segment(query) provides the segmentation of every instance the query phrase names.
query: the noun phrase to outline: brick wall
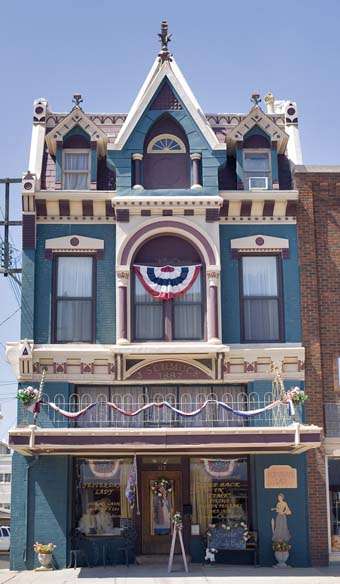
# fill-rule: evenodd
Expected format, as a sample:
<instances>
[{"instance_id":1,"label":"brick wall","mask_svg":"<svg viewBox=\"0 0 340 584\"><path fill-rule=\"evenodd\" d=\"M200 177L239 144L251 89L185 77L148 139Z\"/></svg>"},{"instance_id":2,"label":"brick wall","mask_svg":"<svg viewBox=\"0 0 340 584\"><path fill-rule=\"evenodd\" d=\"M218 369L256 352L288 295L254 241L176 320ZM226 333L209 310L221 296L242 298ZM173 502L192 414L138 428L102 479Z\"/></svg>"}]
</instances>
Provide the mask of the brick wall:
<instances>
[{"instance_id":1,"label":"brick wall","mask_svg":"<svg viewBox=\"0 0 340 584\"><path fill-rule=\"evenodd\" d=\"M306 391L311 398L306 402L306 414L307 422L325 427L324 412L324 403L340 401L340 395L336 390L335 383L334 358L340 355L340 275L340 173L311 172L297 169L295 176L296 185L299 190L299 201L297 214L300 263L302 332L303 342L306 348ZM308 453L308 485L310 544L311 561L313 565L323 565L328 563L327 503L326 494L325 459L323 448Z\"/></svg>"}]
</instances>

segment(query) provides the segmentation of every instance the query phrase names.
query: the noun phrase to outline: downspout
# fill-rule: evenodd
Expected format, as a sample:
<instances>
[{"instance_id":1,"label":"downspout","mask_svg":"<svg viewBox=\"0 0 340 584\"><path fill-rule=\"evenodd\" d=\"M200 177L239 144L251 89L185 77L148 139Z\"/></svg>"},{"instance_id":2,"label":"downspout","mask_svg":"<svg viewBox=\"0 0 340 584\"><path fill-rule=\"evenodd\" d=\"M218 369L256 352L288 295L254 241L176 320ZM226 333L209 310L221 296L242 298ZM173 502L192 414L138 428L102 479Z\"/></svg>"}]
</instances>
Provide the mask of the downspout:
<instances>
[{"instance_id":1,"label":"downspout","mask_svg":"<svg viewBox=\"0 0 340 584\"><path fill-rule=\"evenodd\" d=\"M27 564L28 553L28 549L29 533L28 534L29 526L28 516L29 512L29 493L30 475L30 471L34 465L39 461L39 455L35 455L31 461L27 464L26 469L26 495L25 530L25 546L23 552L23 559L25 564ZM34 432L37 426L30 426L31 433L30 438L30 448L34 447Z\"/></svg>"}]
</instances>

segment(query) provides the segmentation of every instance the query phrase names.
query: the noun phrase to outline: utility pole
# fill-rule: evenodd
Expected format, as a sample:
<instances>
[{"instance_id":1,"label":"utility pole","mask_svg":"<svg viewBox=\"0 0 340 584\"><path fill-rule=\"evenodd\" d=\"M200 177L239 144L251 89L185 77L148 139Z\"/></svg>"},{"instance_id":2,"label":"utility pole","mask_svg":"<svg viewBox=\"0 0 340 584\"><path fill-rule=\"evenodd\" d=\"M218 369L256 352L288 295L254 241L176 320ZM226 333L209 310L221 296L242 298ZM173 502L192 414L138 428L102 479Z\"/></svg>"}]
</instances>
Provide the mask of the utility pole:
<instances>
[{"instance_id":1,"label":"utility pole","mask_svg":"<svg viewBox=\"0 0 340 584\"><path fill-rule=\"evenodd\" d=\"M11 226L21 226L23 221L14 220L10 220L10 185L23 182L21 178L4 178L0 180L0 184L5 184L5 207L4 220L0 220L0 226L4 228L3 234L4 233L1 245L1 250L0 273L6 277L10 276L21 286L21 282L17 275L17 274L21 273L22 269L13 267L12 262L12 253L9 232Z\"/></svg>"}]
</instances>

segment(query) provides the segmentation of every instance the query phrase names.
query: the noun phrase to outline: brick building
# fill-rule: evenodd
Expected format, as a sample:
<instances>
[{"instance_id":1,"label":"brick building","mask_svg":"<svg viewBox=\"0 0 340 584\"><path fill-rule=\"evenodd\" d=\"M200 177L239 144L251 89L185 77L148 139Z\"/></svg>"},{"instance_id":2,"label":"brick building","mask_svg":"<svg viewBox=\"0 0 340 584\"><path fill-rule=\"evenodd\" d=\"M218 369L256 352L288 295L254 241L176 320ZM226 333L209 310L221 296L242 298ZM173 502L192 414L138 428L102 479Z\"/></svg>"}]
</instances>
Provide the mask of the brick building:
<instances>
[{"instance_id":1,"label":"brick building","mask_svg":"<svg viewBox=\"0 0 340 584\"><path fill-rule=\"evenodd\" d=\"M272 541L291 541L290 563L301 567L320 561L314 539L314 514L308 520L308 495L316 505L313 489L308 492L307 481L317 481L313 455L308 465L307 454L321 446L320 382L310 380L310 418L305 423L301 406L293 413L289 389L296 386L299 396L304 385L304 346L301 334L300 294L296 210L300 192L293 186L292 167L302 163L296 103L267 95L262 110L259 94L253 93L248 113L204 114L168 48L167 26L163 22L161 34L162 46L128 114L85 112L80 95L74 95L74 105L68 113L55 113L45 99L35 101L29 170L23 177L23 254L21 339L7 344L7 355L21 387L37 386L46 375L35 418L29 408L19 405L17 427L10 432L10 445L15 452L13 460L11 566L16 569L34 567L34 541L57 543L55 558L59 566L67 565L72 545L83 547L92 562L116 558L128 535L134 542L133 554L169 553L172 513L178 509L183 515L185 544L193 561L203 561L209 529L220 561L253 561L244 532L251 531L261 565L273 565Z\"/></svg>"},{"instance_id":2,"label":"brick building","mask_svg":"<svg viewBox=\"0 0 340 584\"><path fill-rule=\"evenodd\" d=\"M316 563L328 563L329 559L336 561L340 558L340 368L340 300L339 296L340 284L340 239L339 235L340 205L340 167L314 166L297 165L294 171L295 183L299 193L299 201L297 217L298 225L301 291L302 337L306 352L306 376L305 381L308 392L313 397L306 405L307 421L323 426L325 436L323 447L309 454L308 472L310 516L309 525L313 558Z\"/></svg>"}]
</instances>

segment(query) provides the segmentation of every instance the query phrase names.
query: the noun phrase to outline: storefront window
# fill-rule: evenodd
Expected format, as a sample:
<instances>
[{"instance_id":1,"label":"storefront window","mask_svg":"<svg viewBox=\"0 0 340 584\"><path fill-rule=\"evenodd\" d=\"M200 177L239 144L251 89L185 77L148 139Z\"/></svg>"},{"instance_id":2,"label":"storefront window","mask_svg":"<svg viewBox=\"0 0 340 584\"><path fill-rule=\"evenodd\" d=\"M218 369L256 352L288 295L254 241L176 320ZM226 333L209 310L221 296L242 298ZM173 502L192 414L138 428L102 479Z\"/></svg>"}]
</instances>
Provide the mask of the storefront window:
<instances>
[{"instance_id":1,"label":"storefront window","mask_svg":"<svg viewBox=\"0 0 340 584\"><path fill-rule=\"evenodd\" d=\"M221 459L213 458L193 458L190 463L191 485L191 499L193 507L193 513L192 520L200 534L204 534L211 524L217 526L222 525L229 529L238 528L241 523L248 525L248 462L246 458L225 458Z\"/></svg>"},{"instance_id":2,"label":"storefront window","mask_svg":"<svg viewBox=\"0 0 340 584\"><path fill-rule=\"evenodd\" d=\"M340 459L330 459L328 463L329 481L329 486L330 492L329 494L330 510L331 544L331 548L332 552L340 552Z\"/></svg>"},{"instance_id":3,"label":"storefront window","mask_svg":"<svg viewBox=\"0 0 340 584\"><path fill-rule=\"evenodd\" d=\"M78 461L78 478L76 503L78 520L77 527L84 535L111 535L117 532L131 516L131 509L127 496L129 476L132 471L132 459L82 459Z\"/></svg>"}]
</instances>

